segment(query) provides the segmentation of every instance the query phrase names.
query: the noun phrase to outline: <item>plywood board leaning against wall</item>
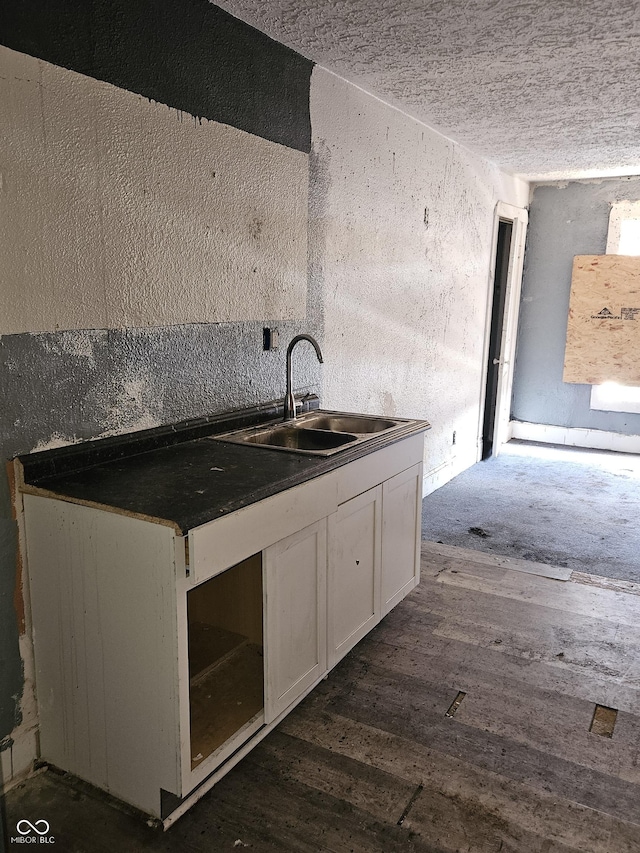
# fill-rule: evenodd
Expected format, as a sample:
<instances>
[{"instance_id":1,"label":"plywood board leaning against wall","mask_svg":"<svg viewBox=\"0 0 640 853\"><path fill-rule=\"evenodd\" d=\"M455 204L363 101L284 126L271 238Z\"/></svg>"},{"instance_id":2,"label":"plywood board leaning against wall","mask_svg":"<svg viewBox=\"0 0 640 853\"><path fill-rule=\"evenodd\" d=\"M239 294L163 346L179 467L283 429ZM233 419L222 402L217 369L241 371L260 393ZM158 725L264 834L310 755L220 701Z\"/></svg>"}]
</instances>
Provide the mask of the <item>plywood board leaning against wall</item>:
<instances>
[{"instance_id":1,"label":"plywood board leaning against wall","mask_svg":"<svg viewBox=\"0 0 640 853\"><path fill-rule=\"evenodd\" d=\"M583 255L574 257L565 356L563 381L595 385L610 381L626 385L640 385L640 361L638 354L640 347L640 257L620 255Z\"/></svg>"}]
</instances>

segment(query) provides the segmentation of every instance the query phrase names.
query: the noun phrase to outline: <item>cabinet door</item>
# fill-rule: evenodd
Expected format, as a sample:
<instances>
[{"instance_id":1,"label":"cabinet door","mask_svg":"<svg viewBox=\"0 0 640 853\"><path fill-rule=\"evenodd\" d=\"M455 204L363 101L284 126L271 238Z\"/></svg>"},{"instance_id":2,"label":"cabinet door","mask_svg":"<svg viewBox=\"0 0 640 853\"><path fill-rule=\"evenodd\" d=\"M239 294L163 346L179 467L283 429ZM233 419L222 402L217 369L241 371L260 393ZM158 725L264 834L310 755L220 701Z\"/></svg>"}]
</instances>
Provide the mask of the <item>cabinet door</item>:
<instances>
[{"instance_id":1,"label":"cabinet door","mask_svg":"<svg viewBox=\"0 0 640 853\"><path fill-rule=\"evenodd\" d=\"M378 486L343 504L328 520L329 560L328 583L328 645L329 667L333 666L376 624L380 617L381 521L382 507L382 487Z\"/></svg>"},{"instance_id":2,"label":"cabinet door","mask_svg":"<svg viewBox=\"0 0 640 853\"><path fill-rule=\"evenodd\" d=\"M412 589L419 583L422 492L422 462L391 478L383 484L382 555L382 616L387 613Z\"/></svg>"},{"instance_id":3,"label":"cabinet door","mask_svg":"<svg viewBox=\"0 0 640 853\"><path fill-rule=\"evenodd\" d=\"M326 522L324 518L263 551L265 586L265 720L268 724L326 673Z\"/></svg>"}]
</instances>

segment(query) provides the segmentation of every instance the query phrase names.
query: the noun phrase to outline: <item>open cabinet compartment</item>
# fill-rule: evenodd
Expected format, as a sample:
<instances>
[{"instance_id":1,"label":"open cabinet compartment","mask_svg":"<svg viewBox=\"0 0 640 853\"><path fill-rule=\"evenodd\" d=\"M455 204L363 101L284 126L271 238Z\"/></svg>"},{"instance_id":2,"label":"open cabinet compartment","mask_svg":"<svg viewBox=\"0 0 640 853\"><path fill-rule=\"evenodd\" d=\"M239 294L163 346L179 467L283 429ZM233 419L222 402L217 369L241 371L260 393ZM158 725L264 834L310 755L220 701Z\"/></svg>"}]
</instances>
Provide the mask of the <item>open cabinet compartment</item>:
<instances>
[{"instance_id":1,"label":"open cabinet compartment","mask_svg":"<svg viewBox=\"0 0 640 853\"><path fill-rule=\"evenodd\" d=\"M224 761L227 746L235 745L252 734L264 721L263 603L261 554L256 554L188 591L187 596L191 770L196 770L207 758L215 762L214 755Z\"/></svg>"}]
</instances>

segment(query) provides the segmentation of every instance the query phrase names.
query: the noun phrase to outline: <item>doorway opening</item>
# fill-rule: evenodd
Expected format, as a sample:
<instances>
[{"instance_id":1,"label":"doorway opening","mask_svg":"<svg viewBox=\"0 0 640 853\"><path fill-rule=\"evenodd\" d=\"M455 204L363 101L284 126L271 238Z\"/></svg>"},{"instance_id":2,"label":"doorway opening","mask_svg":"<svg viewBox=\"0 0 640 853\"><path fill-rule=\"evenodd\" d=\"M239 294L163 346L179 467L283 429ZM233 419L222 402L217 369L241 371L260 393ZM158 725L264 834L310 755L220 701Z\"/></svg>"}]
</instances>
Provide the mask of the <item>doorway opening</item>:
<instances>
[{"instance_id":1,"label":"doorway opening","mask_svg":"<svg viewBox=\"0 0 640 853\"><path fill-rule=\"evenodd\" d=\"M511 261L511 252L513 229L513 222L505 219L499 219L498 228L490 326L490 332L486 373L484 414L483 418L481 459L485 460L493 455L494 450L500 369L504 363L503 348L503 328L508 278Z\"/></svg>"}]
</instances>

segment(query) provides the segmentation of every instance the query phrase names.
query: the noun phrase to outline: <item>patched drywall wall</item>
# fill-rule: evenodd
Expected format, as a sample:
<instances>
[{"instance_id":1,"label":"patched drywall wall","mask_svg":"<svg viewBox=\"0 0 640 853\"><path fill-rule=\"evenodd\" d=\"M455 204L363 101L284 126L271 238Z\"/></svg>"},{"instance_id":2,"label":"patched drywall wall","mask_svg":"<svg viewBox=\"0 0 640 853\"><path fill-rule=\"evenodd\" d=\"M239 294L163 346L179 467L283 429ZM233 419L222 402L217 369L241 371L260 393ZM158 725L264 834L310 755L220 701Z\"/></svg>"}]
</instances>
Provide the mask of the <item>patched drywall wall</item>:
<instances>
[{"instance_id":1,"label":"patched drywall wall","mask_svg":"<svg viewBox=\"0 0 640 853\"><path fill-rule=\"evenodd\" d=\"M307 218L310 62L201 0L105 2L38 2L4 6L0 13L0 41L24 52L2 47L3 137L10 142L0 153L0 237L5 264L0 282L3 310L0 320L0 454L5 460L24 452L131 431L284 396L286 342L301 330L322 338L320 296L307 282ZM12 515L7 477L0 477L0 784L24 772L35 755L37 721L29 633L28 588L17 559L17 524ZM321 392L321 373L314 353L301 346L296 353L296 388ZM262 325L274 326L280 331L281 349L262 352ZM113 328L53 330L68 325ZM114 87L119 82L139 94Z\"/></svg>"},{"instance_id":2,"label":"patched drywall wall","mask_svg":"<svg viewBox=\"0 0 640 853\"><path fill-rule=\"evenodd\" d=\"M476 461L479 410L485 367L482 363L495 205L498 199L522 208L527 205L528 187L398 111L326 71L315 68L311 85L312 159L323 183L321 207L311 219L310 243L312 256L323 258L317 270L324 295L325 402L332 408L429 419L433 426L426 439L425 473L449 466L450 476Z\"/></svg>"},{"instance_id":3,"label":"patched drywall wall","mask_svg":"<svg viewBox=\"0 0 640 853\"><path fill-rule=\"evenodd\" d=\"M262 323L199 324L165 328L25 334L0 337L0 386L4 400L0 412L0 452L4 460L22 453L140 429L284 397L286 342L301 330L322 338L318 293L308 291L308 313L304 320L277 324L282 344L278 350L262 352ZM21 577L14 607L17 568L16 555L16 526L12 517L7 479L3 475L0 486L0 742L13 731L13 768L18 774L34 757L20 740L32 746L35 720L28 644L18 630L24 613ZM311 347L299 346L295 354L295 388L322 394L321 368ZM24 678L28 678L28 690L24 692Z\"/></svg>"},{"instance_id":4,"label":"patched drywall wall","mask_svg":"<svg viewBox=\"0 0 640 853\"><path fill-rule=\"evenodd\" d=\"M562 382L573 258L577 255L605 254L610 208L614 201L640 199L640 177L535 186L532 195L515 368L512 416L515 420L564 427L585 428L632 435L640 435L640 415L590 410L590 386Z\"/></svg>"},{"instance_id":5,"label":"patched drywall wall","mask_svg":"<svg viewBox=\"0 0 640 853\"><path fill-rule=\"evenodd\" d=\"M2 161L0 252L3 259L3 309L0 319L0 333L176 325L199 322L303 318L306 310L308 155L215 121L201 121L116 87L0 47L0 111L5 119Z\"/></svg>"}]
</instances>

